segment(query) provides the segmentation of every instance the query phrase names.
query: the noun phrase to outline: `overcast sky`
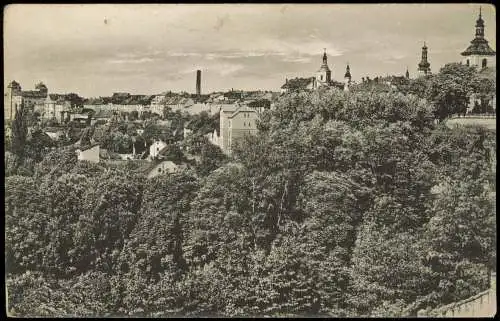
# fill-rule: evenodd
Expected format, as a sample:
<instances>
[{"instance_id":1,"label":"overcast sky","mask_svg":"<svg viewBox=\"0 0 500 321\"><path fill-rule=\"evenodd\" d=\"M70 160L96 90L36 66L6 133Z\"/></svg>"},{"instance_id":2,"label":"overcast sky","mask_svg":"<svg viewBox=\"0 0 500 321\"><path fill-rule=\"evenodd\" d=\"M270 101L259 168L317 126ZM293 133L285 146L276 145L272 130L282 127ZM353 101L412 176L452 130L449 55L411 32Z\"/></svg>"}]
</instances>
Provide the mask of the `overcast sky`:
<instances>
[{"instance_id":1,"label":"overcast sky","mask_svg":"<svg viewBox=\"0 0 500 321\"><path fill-rule=\"evenodd\" d=\"M311 76L320 67L323 48L326 48L334 79L341 81L348 61L354 80L388 74L403 74L408 66L411 76L416 75L422 45L426 40L432 71L437 72L446 62L460 61L460 54L473 39L479 4L381 4L247 5L176 5L172 4L144 5L131 4L125 5L33 5L19 4L7 6L4 12L4 73L6 83L16 79L24 89L32 89L37 81L44 81L50 92L61 93L75 92L85 97L110 95L114 92L123 91L138 94L154 94L169 90L194 92L196 69L202 69L202 92L207 93L215 90L246 89L278 90L286 78ZM486 26L485 35L492 48L496 51L496 28L495 7L484 3L482 10Z\"/></svg>"}]
</instances>

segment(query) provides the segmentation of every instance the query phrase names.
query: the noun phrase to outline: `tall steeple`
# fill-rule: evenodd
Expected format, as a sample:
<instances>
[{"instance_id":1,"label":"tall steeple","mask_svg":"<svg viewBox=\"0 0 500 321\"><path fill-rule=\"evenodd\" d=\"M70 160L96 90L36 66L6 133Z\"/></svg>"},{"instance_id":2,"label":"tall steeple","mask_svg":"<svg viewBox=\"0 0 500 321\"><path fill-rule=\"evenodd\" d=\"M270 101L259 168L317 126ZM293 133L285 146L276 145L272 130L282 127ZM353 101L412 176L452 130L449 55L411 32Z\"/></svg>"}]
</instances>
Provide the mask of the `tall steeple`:
<instances>
[{"instance_id":1,"label":"tall steeple","mask_svg":"<svg viewBox=\"0 0 500 321\"><path fill-rule=\"evenodd\" d=\"M344 78L349 78L350 81L351 79L350 68L349 63L347 63L346 72Z\"/></svg>"},{"instance_id":2,"label":"tall steeple","mask_svg":"<svg viewBox=\"0 0 500 321\"><path fill-rule=\"evenodd\" d=\"M480 66L484 68L488 66L488 62L493 63L495 62L494 55L495 57L496 53L489 45L487 41L484 36L484 32L485 28L484 21L482 18L482 11L480 6L479 12L479 16L476 21L475 30L475 37L470 43L469 47L464 51L460 54L464 57L464 63L469 66Z\"/></svg>"},{"instance_id":3,"label":"tall steeple","mask_svg":"<svg viewBox=\"0 0 500 321\"><path fill-rule=\"evenodd\" d=\"M427 48L426 43L424 40L424 45L422 48L422 55L420 63L418 65L418 70L420 74L426 75L430 73L430 64L427 59L428 59L427 56L428 46Z\"/></svg>"},{"instance_id":4,"label":"tall steeple","mask_svg":"<svg viewBox=\"0 0 500 321\"><path fill-rule=\"evenodd\" d=\"M482 18L482 15L481 8L480 6L479 12L479 16L477 20L476 21L476 38L484 38L484 22Z\"/></svg>"},{"instance_id":5,"label":"tall steeple","mask_svg":"<svg viewBox=\"0 0 500 321\"><path fill-rule=\"evenodd\" d=\"M327 59L326 48L324 48L324 53L322 59L322 64L320 68L316 73L316 79L319 85L320 84L329 85L331 81L331 71L328 65Z\"/></svg>"},{"instance_id":6,"label":"tall steeple","mask_svg":"<svg viewBox=\"0 0 500 321\"><path fill-rule=\"evenodd\" d=\"M409 78L410 75L409 74L408 66L407 66L405 75L408 80Z\"/></svg>"},{"instance_id":7,"label":"tall steeple","mask_svg":"<svg viewBox=\"0 0 500 321\"><path fill-rule=\"evenodd\" d=\"M352 78L351 76L349 63L347 63L346 70L346 72L344 76L344 90L347 91L348 91L351 84L351 80Z\"/></svg>"}]
</instances>

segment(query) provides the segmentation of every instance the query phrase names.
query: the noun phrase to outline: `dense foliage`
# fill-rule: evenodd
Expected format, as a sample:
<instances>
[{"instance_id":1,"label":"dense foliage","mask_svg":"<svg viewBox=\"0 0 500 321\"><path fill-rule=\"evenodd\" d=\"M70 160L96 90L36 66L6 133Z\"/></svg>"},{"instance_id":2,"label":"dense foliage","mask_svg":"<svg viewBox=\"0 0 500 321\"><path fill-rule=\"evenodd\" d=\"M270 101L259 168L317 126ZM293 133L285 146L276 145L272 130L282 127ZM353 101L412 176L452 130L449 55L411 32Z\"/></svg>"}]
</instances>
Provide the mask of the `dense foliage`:
<instances>
[{"instance_id":1,"label":"dense foliage","mask_svg":"<svg viewBox=\"0 0 500 321\"><path fill-rule=\"evenodd\" d=\"M333 90L283 95L273 109L262 114L259 134L246 137L234 146L230 163L218 149L199 137L189 138L190 150L201 159L195 170L159 176L150 181L125 169L77 162L72 149L52 151L34 167L33 174L21 176L8 167L5 187L7 287L10 312L17 315L56 316L94 316L117 315L163 317L181 315L256 316L322 315L329 316L393 316L414 315L420 309L448 303L468 297L488 287L488 272L493 268L496 249L493 213L489 196L492 152L496 153L494 133L476 127L451 128L435 123L436 106L414 95L392 92L346 92ZM211 120L205 115L194 119L192 126L203 129ZM114 144L116 137L95 131L94 138ZM163 133L157 128L148 126L151 136ZM12 163L17 154L9 154L8 161ZM123 127L120 135L130 135Z\"/></svg>"}]
</instances>

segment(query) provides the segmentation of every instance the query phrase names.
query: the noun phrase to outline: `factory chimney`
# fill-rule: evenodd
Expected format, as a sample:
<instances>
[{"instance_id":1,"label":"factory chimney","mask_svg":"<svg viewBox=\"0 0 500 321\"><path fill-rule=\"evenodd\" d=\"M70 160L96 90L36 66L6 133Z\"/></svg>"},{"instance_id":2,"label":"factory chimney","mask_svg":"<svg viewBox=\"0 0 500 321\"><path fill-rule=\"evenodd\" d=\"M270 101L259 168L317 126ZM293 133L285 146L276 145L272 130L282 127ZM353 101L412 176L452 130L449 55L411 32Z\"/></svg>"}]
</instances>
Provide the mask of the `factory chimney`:
<instances>
[{"instance_id":1,"label":"factory chimney","mask_svg":"<svg viewBox=\"0 0 500 321\"><path fill-rule=\"evenodd\" d=\"M198 98L200 98L201 92L201 70L197 70L196 85L196 94Z\"/></svg>"}]
</instances>

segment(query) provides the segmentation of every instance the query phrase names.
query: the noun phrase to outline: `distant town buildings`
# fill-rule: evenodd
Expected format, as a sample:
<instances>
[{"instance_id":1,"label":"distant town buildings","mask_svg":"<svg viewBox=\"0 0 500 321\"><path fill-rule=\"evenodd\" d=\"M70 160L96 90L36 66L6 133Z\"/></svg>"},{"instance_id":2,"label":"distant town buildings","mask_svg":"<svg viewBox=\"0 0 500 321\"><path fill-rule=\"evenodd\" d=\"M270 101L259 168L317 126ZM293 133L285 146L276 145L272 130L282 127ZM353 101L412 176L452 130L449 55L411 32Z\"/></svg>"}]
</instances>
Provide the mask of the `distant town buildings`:
<instances>
[{"instance_id":1,"label":"distant town buildings","mask_svg":"<svg viewBox=\"0 0 500 321\"><path fill-rule=\"evenodd\" d=\"M490 47L487 40L484 37L484 27L485 29L483 18L482 20L481 7L480 9L479 16L476 22L475 29L475 37L470 43L466 50L461 53L463 57L463 63L469 66L479 66L482 68L487 68L485 67L496 65L496 52L492 49Z\"/></svg>"},{"instance_id":2,"label":"distant town buildings","mask_svg":"<svg viewBox=\"0 0 500 321\"><path fill-rule=\"evenodd\" d=\"M35 90L31 90L23 91L20 84L16 81L12 81L7 87L7 90L4 96L4 120L13 120L16 112L21 106L25 107L34 108L39 105L43 106L47 97L48 91L47 87L41 82L35 85Z\"/></svg>"}]
</instances>

